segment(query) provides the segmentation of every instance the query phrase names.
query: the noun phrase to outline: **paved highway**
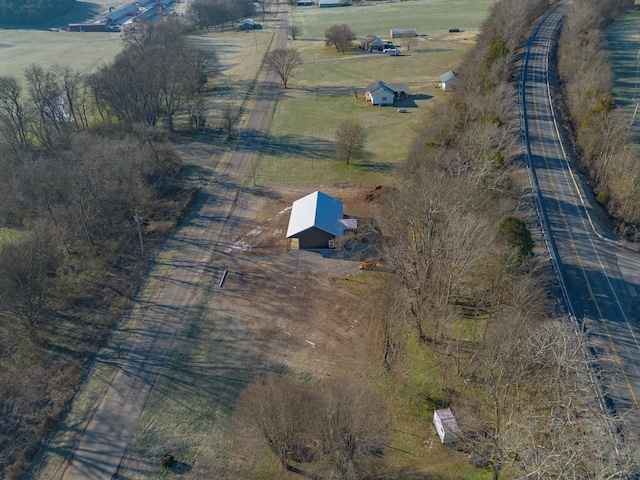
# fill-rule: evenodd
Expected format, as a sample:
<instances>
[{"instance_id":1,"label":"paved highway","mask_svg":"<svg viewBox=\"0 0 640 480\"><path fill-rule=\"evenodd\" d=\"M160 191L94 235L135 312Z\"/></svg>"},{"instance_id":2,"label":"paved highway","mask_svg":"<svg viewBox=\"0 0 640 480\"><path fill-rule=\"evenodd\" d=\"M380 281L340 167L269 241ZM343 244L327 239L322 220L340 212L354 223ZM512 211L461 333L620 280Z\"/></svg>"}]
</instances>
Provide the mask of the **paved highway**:
<instances>
[{"instance_id":1,"label":"paved highway","mask_svg":"<svg viewBox=\"0 0 640 480\"><path fill-rule=\"evenodd\" d=\"M524 145L531 170L532 181L537 191L537 201L549 248L570 313L592 331L613 354L616 363L604 375L605 384L614 377L614 385L604 392L606 405L617 413L627 412L636 435L640 430L640 335L638 310L636 306L640 284L640 254L608 240L612 236L594 220L593 207L587 203L582 184L576 173L570 152L571 145L565 141L558 126L552 104L552 90L549 85L549 59L552 43L567 5L565 1L553 9L538 25L531 37L521 71L521 86L524 139Z\"/></svg>"}]
</instances>

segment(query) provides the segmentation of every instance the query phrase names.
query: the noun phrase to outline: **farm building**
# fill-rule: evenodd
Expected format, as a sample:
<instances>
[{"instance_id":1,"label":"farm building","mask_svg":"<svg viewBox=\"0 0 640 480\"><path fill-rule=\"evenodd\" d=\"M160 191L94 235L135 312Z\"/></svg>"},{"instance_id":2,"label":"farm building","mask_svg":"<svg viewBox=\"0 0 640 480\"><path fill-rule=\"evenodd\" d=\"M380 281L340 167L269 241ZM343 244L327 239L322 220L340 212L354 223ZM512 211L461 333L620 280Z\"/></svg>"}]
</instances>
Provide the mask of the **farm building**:
<instances>
[{"instance_id":1,"label":"farm building","mask_svg":"<svg viewBox=\"0 0 640 480\"><path fill-rule=\"evenodd\" d=\"M453 414L449 408L434 411L434 417L433 421L442 443L447 444L453 443L457 441L460 431L455 418Z\"/></svg>"},{"instance_id":2,"label":"farm building","mask_svg":"<svg viewBox=\"0 0 640 480\"><path fill-rule=\"evenodd\" d=\"M254 21L250 18L245 18L247 19L242 20L237 23L236 30L241 31L247 30L251 30L256 28L256 25Z\"/></svg>"},{"instance_id":3,"label":"farm building","mask_svg":"<svg viewBox=\"0 0 640 480\"><path fill-rule=\"evenodd\" d=\"M109 31L108 24L101 22L94 22L96 23L76 24L68 24L68 30L71 32L104 32Z\"/></svg>"},{"instance_id":4,"label":"farm building","mask_svg":"<svg viewBox=\"0 0 640 480\"><path fill-rule=\"evenodd\" d=\"M381 106L386 105L391 105L396 101L401 100L406 98L410 87L406 84L386 84L381 81L376 81L368 86L365 90L365 99L371 102L372 105L377 105Z\"/></svg>"},{"instance_id":5,"label":"farm building","mask_svg":"<svg viewBox=\"0 0 640 480\"><path fill-rule=\"evenodd\" d=\"M342 221L344 216L343 211L343 203L336 199L319 191L317 191L293 202L291 213L286 236L287 239L297 239L299 249L323 249L330 248L335 238L341 238L344 234L345 227Z\"/></svg>"},{"instance_id":6,"label":"farm building","mask_svg":"<svg viewBox=\"0 0 640 480\"><path fill-rule=\"evenodd\" d=\"M417 30L414 28L397 28L395 29L391 29L390 32L390 38L400 38L413 37L417 36Z\"/></svg>"},{"instance_id":7,"label":"farm building","mask_svg":"<svg viewBox=\"0 0 640 480\"><path fill-rule=\"evenodd\" d=\"M374 35L369 35L360 39L360 44L359 49L370 52L375 51L381 51L385 48L386 42Z\"/></svg>"},{"instance_id":8,"label":"farm building","mask_svg":"<svg viewBox=\"0 0 640 480\"><path fill-rule=\"evenodd\" d=\"M335 7L348 6L351 5L347 2L343 0L318 0L317 4L319 8Z\"/></svg>"},{"instance_id":9,"label":"farm building","mask_svg":"<svg viewBox=\"0 0 640 480\"><path fill-rule=\"evenodd\" d=\"M163 12L161 6L158 4L146 10L139 15L133 18L132 21L135 23L143 22L156 23L162 18Z\"/></svg>"},{"instance_id":10,"label":"farm building","mask_svg":"<svg viewBox=\"0 0 640 480\"><path fill-rule=\"evenodd\" d=\"M460 81L456 73L452 70L440 75L440 85L443 91L452 91L456 89L459 85Z\"/></svg>"}]
</instances>

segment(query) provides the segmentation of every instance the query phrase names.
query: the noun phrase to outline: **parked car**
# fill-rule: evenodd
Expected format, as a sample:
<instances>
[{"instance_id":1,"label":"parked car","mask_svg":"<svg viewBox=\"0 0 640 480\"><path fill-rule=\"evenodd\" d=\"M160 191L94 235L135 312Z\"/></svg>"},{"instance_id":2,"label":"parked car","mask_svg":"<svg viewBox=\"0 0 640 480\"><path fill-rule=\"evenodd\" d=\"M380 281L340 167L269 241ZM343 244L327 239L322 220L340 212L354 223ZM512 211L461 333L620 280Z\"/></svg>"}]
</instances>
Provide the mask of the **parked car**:
<instances>
[{"instance_id":1,"label":"parked car","mask_svg":"<svg viewBox=\"0 0 640 480\"><path fill-rule=\"evenodd\" d=\"M400 51L397 49L389 49L387 53L391 56L398 56L400 55Z\"/></svg>"},{"instance_id":2,"label":"parked car","mask_svg":"<svg viewBox=\"0 0 640 480\"><path fill-rule=\"evenodd\" d=\"M400 113L405 113L407 112L406 108L398 108L397 112L398 111Z\"/></svg>"}]
</instances>

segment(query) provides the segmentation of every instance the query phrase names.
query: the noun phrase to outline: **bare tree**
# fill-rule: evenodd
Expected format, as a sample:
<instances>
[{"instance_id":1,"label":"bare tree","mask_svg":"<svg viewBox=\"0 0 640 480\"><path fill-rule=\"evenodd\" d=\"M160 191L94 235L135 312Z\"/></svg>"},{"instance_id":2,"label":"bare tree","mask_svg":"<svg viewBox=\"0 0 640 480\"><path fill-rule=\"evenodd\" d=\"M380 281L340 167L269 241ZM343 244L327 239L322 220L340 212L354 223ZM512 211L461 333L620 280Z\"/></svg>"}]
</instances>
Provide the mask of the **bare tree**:
<instances>
[{"instance_id":1,"label":"bare tree","mask_svg":"<svg viewBox=\"0 0 640 480\"><path fill-rule=\"evenodd\" d=\"M0 251L0 297L2 304L20 318L29 338L37 343L40 339L40 330L43 310L47 305L54 277L60 261L60 253L57 248L58 242L54 231L45 223L41 223L29 234L24 238L15 242L5 243Z\"/></svg>"},{"instance_id":2,"label":"bare tree","mask_svg":"<svg viewBox=\"0 0 640 480\"><path fill-rule=\"evenodd\" d=\"M89 90L83 75L73 71L69 66L59 65L55 65L52 70L57 79L63 93L65 111L68 111L69 118L73 120L77 130L89 130L88 103Z\"/></svg>"},{"instance_id":3,"label":"bare tree","mask_svg":"<svg viewBox=\"0 0 640 480\"><path fill-rule=\"evenodd\" d=\"M295 69L302 64L302 59L298 51L293 48L286 48L284 49L276 49L269 53L265 58L265 63L269 70L273 71L282 80L284 88L286 88L289 81L292 77Z\"/></svg>"},{"instance_id":4,"label":"bare tree","mask_svg":"<svg viewBox=\"0 0 640 480\"><path fill-rule=\"evenodd\" d=\"M366 131L363 125L356 121L346 121L341 124L336 131L336 155L339 160L345 161L346 164L349 164L351 160L363 158L366 136Z\"/></svg>"},{"instance_id":5,"label":"bare tree","mask_svg":"<svg viewBox=\"0 0 640 480\"><path fill-rule=\"evenodd\" d=\"M270 450L277 456L284 470L288 469L288 461L299 453L304 445L304 440L307 436L309 421L313 412L310 398L305 390L293 380L285 377L277 377L272 374L257 378L242 392L238 400L235 414L241 429L245 429L247 433L257 434L267 445Z\"/></svg>"},{"instance_id":6,"label":"bare tree","mask_svg":"<svg viewBox=\"0 0 640 480\"><path fill-rule=\"evenodd\" d=\"M7 143L15 150L28 147L30 144L28 136L28 124L29 120L22 96L22 88L16 77L4 76L0 76L0 133Z\"/></svg>"},{"instance_id":7,"label":"bare tree","mask_svg":"<svg viewBox=\"0 0 640 480\"><path fill-rule=\"evenodd\" d=\"M357 38L355 33L347 24L340 24L338 25L333 25L325 31L325 45L328 47L332 45L340 52L344 53L351 48L353 41Z\"/></svg>"},{"instance_id":8,"label":"bare tree","mask_svg":"<svg viewBox=\"0 0 640 480\"><path fill-rule=\"evenodd\" d=\"M301 35L301 30L297 25L293 24L290 24L288 28L288 35L292 38L290 39L294 40Z\"/></svg>"},{"instance_id":9,"label":"bare tree","mask_svg":"<svg viewBox=\"0 0 640 480\"><path fill-rule=\"evenodd\" d=\"M229 103L222 109L222 125L226 135L226 140L232 140L234 130L240 119L239 110L235 105Z\"/></svg>"},{"instance_id":10,"label":"bare tree","mask_svg":"<svg viewBox=\"0 0 640 480\"><path fill-rule=\"evenodd\" d=\"M266 19L266 14L269 9L270 9L273 2L273 0L256 0L255 3L259 5L261 13L262 18L262 22L264 23Z\"/></svg>"},{"instance_id":11,"label":"bare tree","mask_svg":"<svg viewBox=\"0 0 640 480\"><path fill-rule=\"evenodd\" d=\"M390 420L386 413L386 408L380 396L374 391L353 378L343 378L329 381L321 386L320 408L316 413L316 429L320 437L323 451L327 458L331 478L354 480L362 478L375 460L383 451L390 424Z\"/></svg>"},{"instance_id":12,"label":"bare tree","mask_svg":"<svg viewBox=\"0 0 640 480\"><path fill-rule=\"evenodd\" d=\"M414 42L416 37L413 31L407 30L403 35L403 47L404 45L409 53L410 49Z\"/></svg>"}]
</instances>

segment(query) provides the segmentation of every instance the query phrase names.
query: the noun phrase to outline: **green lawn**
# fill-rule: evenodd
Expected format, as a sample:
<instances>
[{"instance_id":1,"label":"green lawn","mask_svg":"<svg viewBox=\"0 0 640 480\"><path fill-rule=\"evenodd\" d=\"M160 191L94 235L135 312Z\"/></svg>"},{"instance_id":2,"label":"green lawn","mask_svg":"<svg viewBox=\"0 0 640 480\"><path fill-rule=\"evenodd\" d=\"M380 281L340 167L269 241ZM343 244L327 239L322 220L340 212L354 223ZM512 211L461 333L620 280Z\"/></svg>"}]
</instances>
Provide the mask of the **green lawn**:
<instances>
[{"instance_id":1,"label":"green lawn","mask_svg":"<svg viewBox=\"0 0 640 480\"><path fill-rule=\"evenodd\" d=\"M474 2L471 8L462 1L438 2L431 0L415 0L409 2L371 4L367 6L326 9L298 8L293 11L293 22L301 28L302 36L288 44L300 52L303 63L295 72L287 90L281 96L268 138L259 158L255 160L256 184L379 184L392 182L392 170L408 153L415 129L420 123L425 109L444 94L438 89L439 75L459 65L492 1ZM400 57L393 57L383 54L368 55L356 48L343 54L325 46L322 40L324 29L338 21L349 25L360 34L374 33L388 37L389 26L409 26L430 32L429 36L414 38L409 49L401 38L396 43L405 44ZM349 166L335 160L335 131L344 120L359 120L367 130L366 157ZM363 100L363 88L379 79L387 83L407 83L410 89L410 99L392 107L373 107ZM447 30L453 26L462 30L460 34L450 35ZM400 18L411 18L414 23L410 25L400 22ZM409 113L401 114L396 109L404 106Z\"/></svg>"}]
</instances>

